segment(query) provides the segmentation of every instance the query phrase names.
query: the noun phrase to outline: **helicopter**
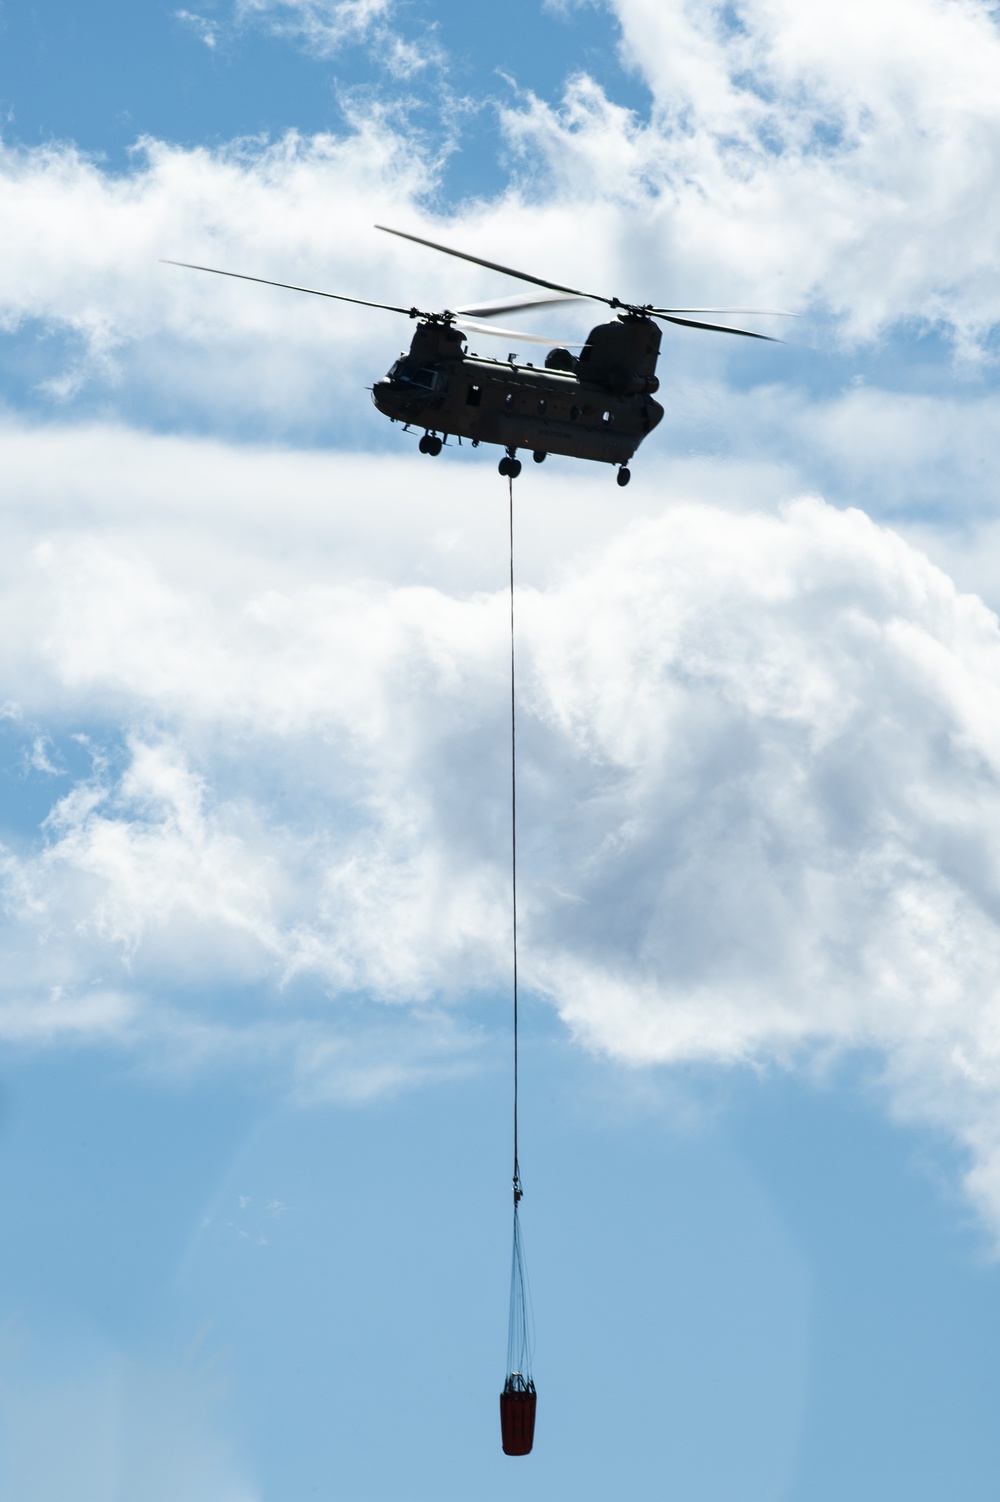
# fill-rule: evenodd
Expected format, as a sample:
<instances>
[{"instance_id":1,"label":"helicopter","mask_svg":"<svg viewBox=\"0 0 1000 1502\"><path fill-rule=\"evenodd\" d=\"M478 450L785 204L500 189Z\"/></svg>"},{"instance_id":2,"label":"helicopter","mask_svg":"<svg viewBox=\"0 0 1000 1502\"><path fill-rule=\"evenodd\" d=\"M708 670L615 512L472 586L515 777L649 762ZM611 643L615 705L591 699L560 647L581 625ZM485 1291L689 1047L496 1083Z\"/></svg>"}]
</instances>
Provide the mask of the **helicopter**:
<instances>
[{"instance_id":1,"label":"helicopter","mask_svg":"<svg viewBox=\"0 0 1000 1502\"><path fill-rule=\"evenodd\" d=\"M569 287L388 226L375 225L378 230L544 289L544 293L438 312L396 306L176 260L169 264L397 313L417 322L409 348L370 389L375 407L406 432L421 430L419 452L436 457L451 437L504 448L498 471L513 481L521 472L518 450L529 451L538 464L551 453L614 465L619 487L630 483L629 463L640 444L663 418L664 408L654 399L660 383L655 373L664 323L780 343L772 336L691 316L788 315L774 309L685 309L641 305ZM616 313L615 319L595 326L582 344L550 347L542 365L485 357L468 351L468 333L551 345L546 337L494 326L486 320L502 314L579 301L601 302Z\"/></svg>"}]
</instances>

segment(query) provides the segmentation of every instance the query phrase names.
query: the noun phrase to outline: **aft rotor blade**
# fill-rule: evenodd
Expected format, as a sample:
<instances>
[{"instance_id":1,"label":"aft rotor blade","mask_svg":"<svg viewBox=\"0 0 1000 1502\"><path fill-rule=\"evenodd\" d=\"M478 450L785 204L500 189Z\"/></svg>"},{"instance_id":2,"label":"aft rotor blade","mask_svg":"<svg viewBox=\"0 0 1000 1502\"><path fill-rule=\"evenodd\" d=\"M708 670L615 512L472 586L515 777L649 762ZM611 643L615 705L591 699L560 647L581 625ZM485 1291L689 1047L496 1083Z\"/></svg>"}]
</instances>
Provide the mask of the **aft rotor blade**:
<instances>
[{"instance_id":1,"label":"aft rotor blade","mask_svg":"<svg viewBox=\"0 0 1000 1502\"><path fill-rule=\"evenodd\" d=\"M545 306L550 307L570 304L586 299L579 296L568 296L560 294L531 297L518 297L496 300L455 309L457 316L467 315L473 318L498 316L503 313L514 313Z\"/></svg>"},{"instance_id":2,"label":"aft rotor blade","mask_svg":"<svg viewBox=\"0 0 1000 1502\"><path fill-rule=\"evenodd\" d=\"M288 284L239 273L161 258L161 263L220 275L309 294L358 305L396 312L408 317L417 316L417 310L378 303L292 284Z\"/></svg>"},{"instance_id":3,"label":"aft rotor blade","mask_svg":"<svg viewBox=\"0 0 1000 1502\"><path fill-rule=\"evenodd\" d=\"M684 326L754 338L770 342L785 342L772 336L726 326L714 324L676 316L650 310L662 321Z\"/></svg>"},{"instance_id":4,"label":"aft rotor blade","mask_svg":"<svg viewBox=\"0 0 1000 1502\"><path fill-rule=\"evenodd\" d=\"M593 294L549 281L535 276L458 250L403 231L396 230L386 226L375 225L380 230L484 267L552 291L605 303L614 307L612 300L597 294Z\"/></svg>"},{"instance_id":5,"label":"aft rotor blade","mask_svg":"<svg viewBox=\"0 0 1000 1502\"><path fill-rule=\"evenodd\" d=\"M461 330L492 337L500 337L523 342L543 344L553 347L555 346L581 348L584 341L561 341L550 336L528 333L522 331L496 327L492 325L468 320L457 314L456 319L456 326Z\"/></svg>"},{"instance_id":6,"label":"aft rotor blade","mask_svg":"<svg viewBox=\"0 0 1000 1502\"><path fill-rule=\"evenodd\" d=\"M656 316L664 316L698 314L709 314L717 316L751 316L758 315L767 316L797 317L801 315L784 310L766 309L748 309L744 308L736 309L710 308L666 308L650 307L647 311Z\"/></svg>"}]
</instances>

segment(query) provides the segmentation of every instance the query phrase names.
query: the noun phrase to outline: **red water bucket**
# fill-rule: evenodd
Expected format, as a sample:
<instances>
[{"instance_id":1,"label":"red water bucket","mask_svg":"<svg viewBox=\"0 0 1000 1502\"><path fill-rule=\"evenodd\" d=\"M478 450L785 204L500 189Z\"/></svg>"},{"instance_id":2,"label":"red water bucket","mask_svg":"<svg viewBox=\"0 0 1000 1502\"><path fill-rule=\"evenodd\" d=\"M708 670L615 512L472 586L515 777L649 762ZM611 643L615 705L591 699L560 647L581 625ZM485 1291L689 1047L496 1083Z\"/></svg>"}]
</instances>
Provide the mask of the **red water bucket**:
<instances>
[{"instance_id":1,"label":"red water bucket","mask_svg":"<svg viewBox=\"0 0 1000 1502\"><path fill-rule=\"evenodd\" d=\"M536 1393L532 1384L526 1388L515 1388L508 1386L500 1396L500 1412L503 1453L512 1456L528 1455L532 1450L536 1410Z\"/></svg>"}]
</instances>

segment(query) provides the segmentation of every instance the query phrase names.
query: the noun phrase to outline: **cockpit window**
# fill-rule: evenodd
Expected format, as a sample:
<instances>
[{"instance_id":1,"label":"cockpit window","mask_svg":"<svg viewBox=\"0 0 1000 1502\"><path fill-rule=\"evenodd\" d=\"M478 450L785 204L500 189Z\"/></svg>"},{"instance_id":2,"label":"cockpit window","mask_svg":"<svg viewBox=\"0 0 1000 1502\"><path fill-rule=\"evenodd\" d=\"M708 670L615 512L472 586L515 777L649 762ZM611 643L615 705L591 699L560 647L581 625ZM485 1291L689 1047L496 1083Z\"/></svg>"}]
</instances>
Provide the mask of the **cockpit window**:
<instances>
[{"instance_id":1,"label":"cockpit window","mask_svg":"<svg viewBox=\"0 0 1000 1502\"><path fill-rule=\"evenodd\" d=\"M440 373L431 367L422 367L418 368L410 367L404 359L396 360L389 372L389 379L417 386L432 391L438 389L441 383Z\"/></svg>"}]
</instances>

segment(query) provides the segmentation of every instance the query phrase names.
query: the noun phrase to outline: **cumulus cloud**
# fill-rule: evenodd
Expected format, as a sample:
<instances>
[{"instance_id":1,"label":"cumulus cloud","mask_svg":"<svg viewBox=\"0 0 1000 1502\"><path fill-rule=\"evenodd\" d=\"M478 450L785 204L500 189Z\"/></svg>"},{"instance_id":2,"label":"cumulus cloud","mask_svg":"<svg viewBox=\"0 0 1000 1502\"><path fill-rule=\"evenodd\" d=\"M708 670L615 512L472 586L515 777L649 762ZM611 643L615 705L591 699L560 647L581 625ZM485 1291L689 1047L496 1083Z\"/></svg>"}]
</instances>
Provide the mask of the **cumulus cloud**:
<instances>
[{"instance_id":1,"label":"cumulus cloud","mask_svg":"<svg viewBox=\"0 0 1000 1502\"><path fill-rule=\"evenodd\" d=\"M881 1057L895 1108L946 1127L970 1149L973 1192L1000 1222L997 1029L1000 632L995 616L896 534L813 499L771 515L671 501L653 488L653 506L518 591L524 976L583 1044L637 1065L689 1060L789 1067L858 1049ZM21 575L20 632L4 631L4 696L20 701L27 745L47 734L52 768L69 729L88 732L89 770L62 774L41 832L8 842L4 865L7 1036L95 1035L198 1057L222 1049L294 1054L302 1078L346 1080L354 1063L376 1089L378 1048L350 1041L385 1018L408 1018L405 1045L382 1050L383 1083L406 1074L405 1054L444 1067L470 1047L465 1002L508 983L506 617L502 578L485 588L484 556L502 547L502 507L469 507L468 480L456 471L455 494L422 517L423 547L378 576L374 543L351 544L352 490L342 496L324 552L335 561L338 526L348 549L328 580L280 559L278 520L253 544L256 520L226 563L227 532L192 495L184 549L162 548L154 519L117 512L117 525L42 518L43 539L27 525L10 576ZM367 465L371 537L391 531L395 468Z\"/></svg>"},{"instance_id":2,"label":"cumulus cloud","mask_svg":"<svg viewBox=\"0 0 1000 1502\"><path fill-rule=\"evenodd\" d=\"M222 1051L293 1056L300 1080L373 1090L470 1048L463 1001L506 984L505 602L496 569L504 518L469 501L471 466L415 475L405 464L172 443L115 430L6 430L8 494L0 572L0 693L5 725L23 727L22 765L48 788L42 827L8 834L1 867L6 962L0 1028L7 1038L102 1037L193 1059ZM525 550L537 560L520 592L525 978L585 1045L639 1065L686 1060L785 1066L858 1049L880 1056L895 1109L943 1125L969 1149L971 1192L1000 1227L997 1030L997 722L1000 657L996 618L899 536L811 499L773 511L821 461L834 467L842 499L868 483L899 511L936 504L950 483L979 515L993 502L988 440L994 406L855 389L815 403L774 387L739 399L706 383L677 401L682 418L725 398L728 425L773 435L773 453L639 477L609 523L606 490L546 465L546 508L534 508ZM831 309L850 338L873 338L899 320L936 322L973 353L997 320L997 42L993 12L972 0L918 0L904 15L848 4L807 27L778 0L725 8L619 0L624 49L654 96L643 120L579 77L558 106L525 95L504 117L509 143L530 167L498 198L434 215L441 156L407 136L399 110L375 104L344 133L189 150L147 140L120 176L68 146L0 150L0 310L6 330L62 331L68 349L46 390L60 401L97 387L152 407L160 421L310 422L343 450L363 384L408 334L387 317L157 266L161 255L430 308L489 294L483 273L372 233L373 220L394 223L623 296ZM243 21L285 27L313 48L384 24L385 6L243 5Z\"/></svg>"},{"instance_id":3,"label":"cumulus cloud","mask_svg":"<svg viewBox=\"0 0 1000 1502\"><path fill-rule=\"evenodd\" d=\"M922 391L893 390L859 379L828 395L818 395L801 386L772 380L738 392L713 376L696 378L665 363L663 371L668 410L664 426L675 466L683 457L721 475L742 467L729 486L730 503L770 506L772 500L802 489L821 489L829 500L857 506L898 526L924 523L926 544L936 559L945 560L995 603L998 576L993 555L968 545L971 529L985 527L995 517L1000 493L992 455L1000 408L995 390L981 385ZM661 470L666 456L644 450L636 461L640 467L653 462ZM768 472L764 484L750 481L749 466ZM781 369L780 353L773 363Z\"/></svg>"},{"instance_id":4,"label":"cumulus cloud","mask_svg":"<svg viewBox=\"0 0 1000 1502\"><path fill-rule=\"evenodd\" d=\"M868 338L899 319L941 323L968 352L998 320L996 170L1000 109L994 85L1000 54L995 9L979 0L929 0L877 7L854 3L832 7L818 18L787 0L749 0L735 7L675 0L616 0L624 56L653 92L653 107L647 120L618 106L585 74L572 82L561 106L531 97L505 115L510 139L545 176L551 227L565 205L592 200L587 246L607 247L603 270L626 295L647 297L649 287L677 287L685 300L696 290L718 299L721 287L831 308L851 337Z\"/></svg>"},{"instance_id":5,"label":"cumulus cloud","mask_svg":"<svg viewBox=\"0 0 1000 1502\"><path fill-rule=\"evenodd\" d=\"M332 395L354 391L377 345L387 363L408 333L384 315L159 267L163 255L387 301L439 307L509 289L508 282L375 234L372 221L399 223L518 265L626 297L702 304L775 305L833 315L847 338L874 339L894 325L942 328L966 354L981 353L998 318L998 159L1000 41L993 12L978 0L921 0L902 9L839 5L814 26L775 0L753 0L737 9L620 0L623 54L648 82L654 102L646 119L615 103L587 76L574 78L559 104L526 95L502 112L516 170L506 190L443 215L433 210L449 145L414 133L401 95L354 105L344 134L239 141L211 150L142 141L126 174L113 174L69 145L0 149L0 189L7 228L0 251L0 319L8 331L34 324L70 341L45 390L64 401L94 386L116 389L119 402L154 400L159 417L268 417L277 427L305 419L344 432L344 416L330 417ZM385 7L247 2L244 18L304 30L378 27Z\"/></svg>"},{"instance_id":6,"label":"cumulus cloud","mask_svg":"<svg viewBox=\"0 0 1000 1502\"><path fill-rule=\"evenodd\" d=\"M426 190L433 171L417 152L402 150L390 116L375 108L345 138L287 136L279 142L240 141L218 151L176 148L149 140L139 145L132 172L116 177L69 145L32 151L0 147L0 195L11 230L0 249L5 291L0 296L0 319L9 333L31 323L64 333L70 340L63 363L47 389L56 397L69 398L89 384L110 386L121 400L154 398L159 416L210 412L217 420L241 411L286 414L300 405L329 418L331 395L361 384L362 354L381 333L387 353L376 360L379 372L409 335L404 320L302 296L225 281L159 264L160 257L173 257L410 305L413 292L393 274L392 255L371 226Z\"/></svg>"}]
</instances>

